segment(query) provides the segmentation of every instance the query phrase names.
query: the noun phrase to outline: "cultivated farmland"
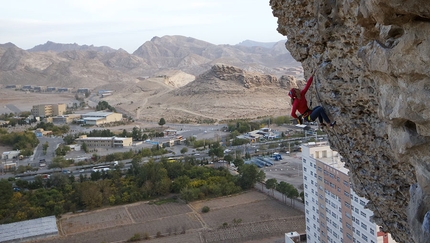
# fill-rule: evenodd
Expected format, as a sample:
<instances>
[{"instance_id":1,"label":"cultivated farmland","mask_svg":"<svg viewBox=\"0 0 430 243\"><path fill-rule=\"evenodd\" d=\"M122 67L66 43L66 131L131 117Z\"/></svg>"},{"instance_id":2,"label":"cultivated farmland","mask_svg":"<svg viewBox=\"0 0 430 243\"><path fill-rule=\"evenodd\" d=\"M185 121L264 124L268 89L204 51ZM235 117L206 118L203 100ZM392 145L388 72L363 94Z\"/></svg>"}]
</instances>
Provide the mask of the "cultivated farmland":
<instances>
[{"instance_id":1,"label":"cultivated farmland","mask_svg":"<svg viewBox=\"0 0 430 243\"><path fill-rule=\"evenodd\" d=\"M284 233L292 231L305 232L305 219L304 214L257 191L249 191L241 194L216 199L194 202L187 204L180 202L172 202L159 205L146 202L108 208L84 213L64 215L58 222L61 236L49 239L44 239L43 242L54 242L65 243L80 242L84 243L101 242L124 242L138 233L144 242L143 237L151 238L150 242L187 242L191 243L218 242L243 242L274 237L283 237ZM208 206L211 210L205 214L201 212L202 206Z\"/></svg>"}]
</instances>

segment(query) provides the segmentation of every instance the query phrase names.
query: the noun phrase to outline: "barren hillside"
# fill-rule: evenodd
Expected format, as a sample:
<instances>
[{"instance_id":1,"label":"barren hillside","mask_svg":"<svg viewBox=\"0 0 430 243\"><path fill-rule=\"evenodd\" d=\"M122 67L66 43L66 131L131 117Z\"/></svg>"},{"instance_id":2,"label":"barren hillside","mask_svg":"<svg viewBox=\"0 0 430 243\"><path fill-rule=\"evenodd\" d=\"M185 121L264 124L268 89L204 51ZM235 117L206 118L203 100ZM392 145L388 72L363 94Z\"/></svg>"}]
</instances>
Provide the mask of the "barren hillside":
<instances>
[{"instance_id":1,"label":"barren hillside","mask_svg":"<svg viewBox=\"0 0 430 243\"><path fill-rule=\"evenodd\" d=\"M268 116L288 115L290 106L287 92L289 88L304 85L291 76L284 76L279 79L274 76L248 72L233 66L219 64L214 66L208 71L199 76L193 81L179 88L173 88L177 86L166 82L167 78L153 78L140 81L133 87L125 88L116 94L105 98L105 100L127 111L138 120L151 120L156 121L163 117L172 122L207 120L221 121L226 119L245 118L254 118ZM169 80L175 80L174 76Z\"/></svg>"}]
</instances>

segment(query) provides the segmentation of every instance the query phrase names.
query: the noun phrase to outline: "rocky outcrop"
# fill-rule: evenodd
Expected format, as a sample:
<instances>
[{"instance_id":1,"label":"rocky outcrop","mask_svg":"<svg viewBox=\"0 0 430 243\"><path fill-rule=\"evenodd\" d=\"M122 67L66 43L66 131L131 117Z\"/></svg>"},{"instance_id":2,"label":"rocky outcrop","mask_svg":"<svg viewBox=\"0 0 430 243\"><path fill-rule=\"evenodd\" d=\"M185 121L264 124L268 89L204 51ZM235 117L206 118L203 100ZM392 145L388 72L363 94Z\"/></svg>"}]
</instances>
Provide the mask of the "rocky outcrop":
<instances>
[{"instance_id":1,"label":"rocky outcrop","mask_svg":"<svg viewBox=\"0 0 430 243\"><path fill-rule=\"evenodd\" d=\"M384 0L350 1L270 0L273 15L278 18L278 32L288 37L286 47L297 61L301 62L308 76L312 69L318 68L315 82L318 100L330 114L331 118L337 121L338 126L329 132L331 146L342 155L349 170L354 189L360 195L369 199L368 207L374 212L375 222L382 227L383 231L390 232L397 242L428 242L430 229L429 221L430 199L430 152L429 148L430 136L430 67L430 6L427 0Z\"/></svg>"},{"instance_id":2,"label":"rocky outcrop","mask_svg":"<svg viewBox=\"0 0 430 243\"><path fill-rule=\"evenodd\" d=\"M270 75L266 75L259 73L254 73L246 72L239 68L232 66L220 64L216 64L207 72L198 77L202 80L206 80L217 79L227 81L231 84L236 83L243 85L243 87L248 88L248 89L260 86L280 86L278 79L274 76Z\"/></svg>"},{"instance_id":3,"label":"rocky outcrop","mask_svg":"<svg viewBox=\"0 0 430 243\"><path fill-rule=\"evenodd\" d=\"M56 52L71 51L95 51L103 53L106 53L115 52L116 50L106 46L97 47L93 45L79 45L75 43L73 44L68 44L56 43L51 41L47 41L45 44L39 45L38 45L26 51L33 52L41 52L52 51Z\"/></svg>"}]
</instances>

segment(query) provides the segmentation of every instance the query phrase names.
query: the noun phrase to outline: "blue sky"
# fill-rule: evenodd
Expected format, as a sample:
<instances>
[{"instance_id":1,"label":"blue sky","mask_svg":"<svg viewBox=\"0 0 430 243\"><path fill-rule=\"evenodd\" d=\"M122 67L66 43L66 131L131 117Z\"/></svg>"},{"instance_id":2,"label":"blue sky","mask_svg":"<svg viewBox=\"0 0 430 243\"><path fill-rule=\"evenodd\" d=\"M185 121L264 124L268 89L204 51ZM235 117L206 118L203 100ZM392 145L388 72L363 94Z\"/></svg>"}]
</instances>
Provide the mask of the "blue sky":
<instances>
[{"instance_id":1,"label":"blue sky","mask_svg":"<svg viewBox=\"0 0 430 243\"><path fill-rule=\"evenodd\" d=\"M236 44L247 39L262 42L275 42L286 38L277 32L277 18L273 17L269 4L269 0L54 0L17 0L4 2L0 9L0 44L11 42L23 49L28 49L48 41L59 43L75 43L82 45L108 46L117 49L122 48L131 53L141 45L155 36L161 37L167 35L181 35L206 41L215 44Z\"/></svg>"}]
</instances>

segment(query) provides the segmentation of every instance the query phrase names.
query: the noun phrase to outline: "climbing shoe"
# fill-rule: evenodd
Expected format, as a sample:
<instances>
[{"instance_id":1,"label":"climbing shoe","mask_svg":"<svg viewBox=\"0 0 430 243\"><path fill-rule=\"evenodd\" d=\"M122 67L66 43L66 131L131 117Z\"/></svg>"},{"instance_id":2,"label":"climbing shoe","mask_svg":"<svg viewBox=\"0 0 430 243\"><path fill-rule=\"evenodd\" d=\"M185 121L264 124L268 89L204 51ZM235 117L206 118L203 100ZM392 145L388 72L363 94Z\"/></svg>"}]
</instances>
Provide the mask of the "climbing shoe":
<instances>
[{"instance_id":1,"label":"climbing shoe","mask_svg":"<svg viewBox=\"0 0 430 243\"><path fill-rule=\"evenodd\" d=\"M334 127L336 125L336 121L334 121L330 123L330 127Z\"/></svg>"}]
</instances>

